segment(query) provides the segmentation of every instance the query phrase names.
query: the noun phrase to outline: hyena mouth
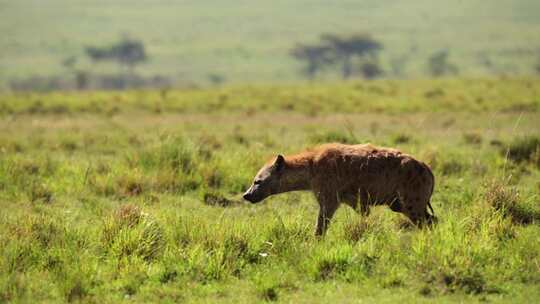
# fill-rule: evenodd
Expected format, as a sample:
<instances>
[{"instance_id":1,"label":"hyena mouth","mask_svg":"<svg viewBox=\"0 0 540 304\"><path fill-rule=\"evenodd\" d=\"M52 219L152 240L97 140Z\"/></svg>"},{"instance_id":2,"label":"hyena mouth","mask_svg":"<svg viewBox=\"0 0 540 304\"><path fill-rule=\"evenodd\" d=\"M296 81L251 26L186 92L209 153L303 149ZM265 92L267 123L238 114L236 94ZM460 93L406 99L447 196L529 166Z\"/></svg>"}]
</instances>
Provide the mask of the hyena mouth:
<instances>
[{"instance_id":1,"label":"hyena mouth","mask_svg":"<svg viewBox=\"0 0 540 304\"><path fill-rule=\"evenodd\" d=\"M262 199L253 195L254 194L246 193L243 196L243 198L251 203L257 203L261 201L262 201Z\"/></svg>"}]
</instances>

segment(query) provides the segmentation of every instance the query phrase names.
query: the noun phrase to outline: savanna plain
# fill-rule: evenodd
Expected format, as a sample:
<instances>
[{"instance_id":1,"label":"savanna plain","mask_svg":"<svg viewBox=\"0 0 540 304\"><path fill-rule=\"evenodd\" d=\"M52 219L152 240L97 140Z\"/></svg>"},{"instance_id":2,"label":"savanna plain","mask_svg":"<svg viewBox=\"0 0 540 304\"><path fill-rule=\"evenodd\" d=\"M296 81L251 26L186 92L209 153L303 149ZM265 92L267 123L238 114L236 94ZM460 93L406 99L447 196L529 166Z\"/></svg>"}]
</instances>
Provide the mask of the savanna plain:
<instances>
[{"instance_id":1,"label":"savanna plain","mask_svg":"<svg viewBox=\"0 0 540 304\"><path fill-rule=\"evenodd\" d=\"M540 80L536 78L496 78L492 79L463 79L376 81L358 81L330 84L236 86L183 90L146 90L121 92L3 93L0 100L0 302L20 303L35 302L141 303L152 302L260 302L267 301L309 303L334 301L338 303L379 302L511 302L532 303L540 301ZM429 228L414 228L403 216L383 206L374 208L367 218L346 207L340 207L325 238L319 239L313 235L318 206L310 193L292 193L275 196L253 206L240 197L261 165L273 155L293 153L324 142L366 143L396 147L428 163L434 171L436 183L432 204L440 222Z\"/></svg>"}]
</instances>

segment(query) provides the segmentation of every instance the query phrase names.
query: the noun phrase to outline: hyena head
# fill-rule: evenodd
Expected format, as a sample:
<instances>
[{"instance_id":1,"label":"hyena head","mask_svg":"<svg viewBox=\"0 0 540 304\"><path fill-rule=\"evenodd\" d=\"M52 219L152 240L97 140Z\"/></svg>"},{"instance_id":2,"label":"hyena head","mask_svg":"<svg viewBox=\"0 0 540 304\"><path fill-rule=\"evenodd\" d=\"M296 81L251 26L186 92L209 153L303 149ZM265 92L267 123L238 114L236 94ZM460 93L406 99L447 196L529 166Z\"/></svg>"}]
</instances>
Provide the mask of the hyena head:
<instances>
[{"instance_id":1,"label":"hyena head","mask_svg":"<svg viewBox=\"0 0 540 304\"><path fill-rule=\"evenodd\" d=\"M273 162L271 162L262 167L256 175L250 188L244 193L243 198L248 201L252 203L257 203L263 200L267 197L274 194L280 193L280 181L285 165L285 160L282 155L278 155Z\"/></svg>"}]
</instances>

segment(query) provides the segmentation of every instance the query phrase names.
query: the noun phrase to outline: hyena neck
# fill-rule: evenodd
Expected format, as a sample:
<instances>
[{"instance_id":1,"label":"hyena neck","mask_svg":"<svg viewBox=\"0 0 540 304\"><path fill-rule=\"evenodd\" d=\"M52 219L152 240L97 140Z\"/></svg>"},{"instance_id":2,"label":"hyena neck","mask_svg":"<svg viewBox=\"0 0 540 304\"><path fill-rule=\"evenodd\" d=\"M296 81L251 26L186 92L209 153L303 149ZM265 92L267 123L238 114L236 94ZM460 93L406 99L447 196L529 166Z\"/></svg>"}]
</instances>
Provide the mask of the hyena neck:
<instances>
[{"instance_id":1,"label":"hyena neck","mask_svg":"<svg viewBox=\"0 0 540 304\"><path fill-rule=\"evenodd\" d=\"M297 155L289 156L285 158L286 163L286 167L281 178L281 192L298 191L311 189L311 168L313 157L310 155L302 154Z\"/></svg>"}]
</instances>

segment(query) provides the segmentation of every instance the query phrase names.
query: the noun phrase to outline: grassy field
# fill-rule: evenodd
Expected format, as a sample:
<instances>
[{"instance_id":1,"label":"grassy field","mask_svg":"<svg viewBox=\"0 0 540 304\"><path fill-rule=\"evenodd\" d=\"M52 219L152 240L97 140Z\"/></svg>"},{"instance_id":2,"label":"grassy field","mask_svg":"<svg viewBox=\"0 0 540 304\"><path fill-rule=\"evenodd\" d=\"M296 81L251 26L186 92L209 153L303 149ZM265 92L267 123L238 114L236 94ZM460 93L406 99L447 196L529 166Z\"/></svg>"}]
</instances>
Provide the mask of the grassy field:
<instances>
[{"instance_id":1,"label":"grassy field","mask_svg":"<svg viewBox=\"0 0 540 304\"><path fill-rule=\"evenodd\" d=\"M183 90L25 94L3 94L0 99L0 302L187 302L340 302L515 302L530 303L540 301L540 80L532 78L510 79L489 79L355 82L298 86L242 86L203 90ZM327 236L320 241L313 236L317 206L310 193L293 193L276 196L256 206L242 201L240 196L264 161L278 153L290 153L327 141L364 142L397 147L431 164L437 181L432 204L440 221L431 229L415 229L401 216L384 207L376 207L368 218L345 207L339 209Z\"/></svg>"},{"instance_id":2,"label":"grassy field","mask_svg":"<svg viewBox=\"0 0 540 304\"><path fill-rule=\"evenodd\" d=\"M422 0L406 1L385 0L337 1L330 5L325 1L259 1L256 6L246 1L190 1L168 0L153 1L131 0L46 0L0 0L0 31L4 34L0 38L0 88L5 88L10 80L36 76L66 76L72 74L61 63L72 56L79 58L75 68L95 72L118 72L118 66L92 63L84 56L84 47L90 45L104 46L117 41L125 34L142 40L146 45L150 60L136 70L144 76L163 75L183 84L209 84L209 74L220 75L229 83L262 82L286 82L299 80L301 65L289 56L289 51L298 43L314 43L322 33L344 33L369 32L385 46L381 54L381 66L388 76L394 78L426 76L428 58L436 52L447 48L450 53L449 61L457 66L462 75L470 76L532 74L540 58L540 3L535 0L510 0L488 1L474 0L455 2ZM336 79L340 74L336 71L319 76L324 79Z\"/></svg>"}]
</instances>

